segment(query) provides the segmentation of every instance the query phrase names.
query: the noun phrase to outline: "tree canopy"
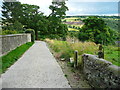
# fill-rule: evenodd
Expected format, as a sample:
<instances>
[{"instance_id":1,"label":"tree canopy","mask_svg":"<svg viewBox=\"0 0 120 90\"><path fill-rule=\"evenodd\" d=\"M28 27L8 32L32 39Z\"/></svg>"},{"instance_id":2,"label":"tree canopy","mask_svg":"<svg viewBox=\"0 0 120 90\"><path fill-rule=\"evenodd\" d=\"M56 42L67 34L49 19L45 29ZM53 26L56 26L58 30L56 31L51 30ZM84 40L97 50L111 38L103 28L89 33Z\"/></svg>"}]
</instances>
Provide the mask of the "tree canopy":
<instances>
[{"instance_id":1,"label":"tree canopy","mask_svg":"<svg viewBox=\"0 0 120 90\"><path fill-rule=\"evenodd\" d=\"M50 22L49 24L50 24L48 28L50 29L51 34L57 35L57 36L65 38L66 35L68 30L66 24L63 24L62 20L61 19L65 17L66 13L66 12L68 9L68 7L64 5L66 4L65 1L61 2L54 1L54 3L53 1L51 6L50 4L49 10L50 8L52 12L48 17L48 18Z\"/></svg>"},{"instance_id":2,"label":"tree canopy","mask_svg":"<svg viewBox=\"0 0 120 90\"><path fill-rule=\"evenodd\" d=\"M34 29L35 31L36 39L38 39L38 33L39 35L39 36L50 37L54 38L61 37L65 37L67 33L67 26L64 24L63 24L61 19L66 15L65 13L68 9L66 5L65 6L65 1L61 2L59 2L55 1L57 2L52 2L52 4L49 8L52 12L49 16L45 16L44 13L43 13L39 11L40 7L36 5L22 4L19 2L3 2L2 11L2 17L3 15L2 22L2 29L5 30L19 30L17 31L28 29Z\"/></svg>"},{"instance_id":3,"label":"tree canopy","mask_svg":"<svg viewBox=\"0 0 120 90\"><path fill-rule=\"evenodd\" d=\"M16 24L21 25L21 23L19 21L21 17L21 10L22 12L21 8L22 10L21 6L22 7L20 2L3 2L2 9L3 9L2 12L2 28L4 29L13 30L15 25ZM20 28L16 28L15 26L15 30L18 30Z\"/></svg>"},{"instance_id":4,"label":"tree canopy","mask_svg":"<svg viewBox=\"0 0 120 90\"><path fill-rule=\"evenodd\" d=\"M110 29L105 23L103 19L96 16L92 16L88 17L88 18L83 20L84 24L84 25L81 29L79 33L79 39L82 41L88 40L93 41L98 44L99 43L100 44L104 44L113 43L115 39L116 35L116 32Z\"/></svg>"}]
</instances>

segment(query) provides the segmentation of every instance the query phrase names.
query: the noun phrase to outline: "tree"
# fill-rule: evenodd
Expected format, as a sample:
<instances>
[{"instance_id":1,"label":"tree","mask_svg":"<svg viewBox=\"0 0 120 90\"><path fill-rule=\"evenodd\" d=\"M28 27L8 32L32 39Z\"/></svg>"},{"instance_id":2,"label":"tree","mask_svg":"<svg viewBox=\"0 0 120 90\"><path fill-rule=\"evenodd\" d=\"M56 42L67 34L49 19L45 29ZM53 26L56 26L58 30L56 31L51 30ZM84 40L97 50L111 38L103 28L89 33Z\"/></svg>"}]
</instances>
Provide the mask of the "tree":
<instances>
[{"instance_id":1,"label":"tree","mask_svg":"<svg viewBox=\"0 0 120 90\"><path fill-rule=\"evenodd\" d=\"M20 22L26 26L25 28L28 29L30 28L35 30L36 41L38 38L38 29L37 24L40 18L40 14L41 15L44 13L39 13L38 9L39 11L39 6L35 5L23 4L22 5L22 15L20 21Z\"/></svg>"},{"instance_id":2,"label":"tree","mask_svg":"<svg viewBox=\"0 0 120 90\"><path fill-rule=\"evenodd\" d=\"M19 30L21 32L22 29L23 31L23 25L25 29L30 29L30 28L35 30L36 39L38 39L38 29L39 25L38 27L37 24L41 17L42 14L43 16L43 13L41 13L38 11L39 7L39 6L36 5L22 4L19 2L3 2L2 10L3 8L2 14L3 18L2 19L2 23L3 29L14 30Z\"/></svg>"},{"instance_id":3,"label":"tree","mask_svg":"<svg viewBox=\"0 0 120 90\"><path fill-rule=\"evenodd\" d=\"M63 24L61 19L65 17L66 13L64 13L68 10L67 6L64 5L66 4L65 1L61 2L56 0L57 1L53 1L49 8L53 11L52 12L48 17L50 23L48 24L50 24L48 28L49 28L50 32L50 34L52 34L62 37L66 38L65 37L67 33L67 26L64 24Z\"/></svg>"},{"instance_id":4,"label":"tree","mask_svg":"<svg viewBox=\"0 0 120 90\"><path fill-rule=\"evenodd\" d=\"M64 18L65 14L65 12L69 9L65 6L65 2L52 2L52 6L51 4L49 8L53 11L52 12L48 17L46 16L41 12L39 10L40 7L36 5L22 4L19 2L4 2L3 5L3 12L2 10L3 16L5 18L1 18L3 19L2 25L3 23L3 28L6 29L10 30L15 29L13 30L18 30L20 29L21 31L21 28L26 29L34 29L35 31L36 41L38 38L38 30L42 36L43 35L44 35L52 37L53 36L60 37L64 37L64 39L67 33L67 26L64 24L63 23L61 19Z\"/></svg>"},{"instance_id":5,"label":"tree","mask_svg":"<svg viewBox=\"0 0 120 90\"><path fill-rule=\"evenodd\" d=\"M21 3L16 1L17 2L3 2L2 9L2 28L3 30L10 29L15 29L13 28L15 23L17 22L17 25L19 23L20 25L21 23L20 24L19 21L21 16L21 12L22 8Z\"/></svg>"},{"instance_id":6,"label":"tree","mask_svg":"<svg viewBox=\"0 0 120 90\"><path fill-rule=\"evenodd\" d=\"M39 34L41 38L45 38L50 34L48 26L49 26L49 21L46 16L42 15L39 16L39 21L37 23L38 30L40 33Z\"/></svg>"},{"instance_id":7,"label":"tree","mask_svg":"<svg viewBox=\"0 0 120 90\"><path fill-rule=\"evenodd\" d=\"M23 26L20 22L16 21L13 23L13 24L8 26L8 30L13 30L21 32L23 31Z\"/></svg>"},{"instance_id":8,"label":"tree","mask_svg":"<svg viewBox=\"0 0 120 90\"><path fill-rule=\"evenodd\" d=\"M48 16L52 16L57 17L60 19L64 18L66 14L66 12L68 9L68 7L64 5L66 4L65 1L65 0L60 1L58 0L53 0L52 5L50 5L49 9L53 10L52 11L52 13Z\"/></svg>"},{"instance_id":9,"label":"tree","mask_svg":"<svg viewBox=\"0 0 120 90\"><path fill-rule=\"evenodd\" d=\"M115 39L116 33L107 26L106 25L104 21L105 20L103 20L100 18L96 16L92 16L88 17L88 18L83 20L83 21L85 24L84 25L81 29L79 33L79 39L83 41L88 40L93 41L98 44L99 42L100 44L105 43L103 44L113 43Z\"/></svg>"}]
</instances>

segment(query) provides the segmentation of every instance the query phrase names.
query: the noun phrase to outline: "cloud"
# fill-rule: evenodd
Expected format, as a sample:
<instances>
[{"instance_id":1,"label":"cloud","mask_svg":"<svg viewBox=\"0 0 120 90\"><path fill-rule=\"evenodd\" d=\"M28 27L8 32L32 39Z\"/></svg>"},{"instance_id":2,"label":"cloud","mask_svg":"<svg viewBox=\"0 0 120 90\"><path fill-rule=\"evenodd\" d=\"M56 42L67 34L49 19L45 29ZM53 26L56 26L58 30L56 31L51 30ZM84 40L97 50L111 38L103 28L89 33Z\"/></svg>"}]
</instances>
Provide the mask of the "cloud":
<instances>
[{"instance_id":1,"label":"cloud","mask_svg":"<svg viewBox=\"0 0 120 90\"><path fill-rule=\"evenodd\" d=\"M44 12L46 14L44 15L48 15L52 12L49 10L49 5L51 5L52 0L18 0L22 3L27 4L36 5L40 6L40 11Z\"/></svg>"},{"instance_id":2,"label":"cloud","mask_svg":"<svg viewBox=\"0 0 120 90\"><path fill-rule=\"evenodd\" d=\"M102 12L105 7L105 11L106 10L110 8L106 8L104 5L104 8L96 8L95 10L95 7L92 7L88 8L88 5L86 3L89 2L94 2L94 6L96 1L96 3L99 2L117 2L120 0L70 0L66 1L66 3L67 7L68 5L69 11L67 11L67 15L70 14L75 14L73 15L81 13L82 14L86 14L87 11L90 15L92 12L89 11L93 11L93 15L94 14L96 13L94 12L100 11L98 12ZM52 0L19 0L20 2L25 3L32 4L40 6L40 11L44 12L46 14L44 15L49 15L51 12L50 8L49 10L49 5L51 5ZM84 2L86 2L83 4L84 3L81 4L79 3ZM98 5L99 7L99 4L95 5L97 6Z\"/></svg>"},{"instance_id":3,"label":"cloud","mask_svg":"<svg viewBox=\"0 0 120 90\"><path fill-rule=\"evenodd\" d=\"M66 1L66 3L67 7L68 5L69 11L67 11L67 15L76 15L91 14L95 14L93 15L98 14L102 14L100 15L105 14L117 14L118 9L117 2L120 0L70 0ZM44 14L45 12L45 15L49 15L51 12L50 8L49 10L49 5L51 5L52 0L19 0L20 2L26 4L24 3L28 4L41 6L40 7L40 12L41 10ZM2 4L2 0L0 0L0 5ZM0 9L1 11L1 6Z\"/></svg>"},{"instance_id":4,"label":"cloud","mask_svg":"<svg viewBox=\"0 0 120 90\"><path fill-rule=\"evenodd\" d=\"M119 2L119 0L67 0L70 2Z\"/></svg>"},{"instance_id":5,"label":"cloud","mask_svg":"<svg viewBox=\"0 0 120 90\"><path fill-rule=\"evenodd\" d=\"M72 3L67 3L67 5L69 9L69 11L67 11L67 15L78 15L82 14L80 15L87 14L95 14L93 15L98 14L102 14L100 15L105 14L114 14L118 13L118 3L116 2L74 2Z\"/></svg>"},{"instance_id":6,"label":"cloud","mask_svg":"<svg viewBox=\"0 0 120 90\"><path fill-rule=\"evenodd\" d=\"M2 9L2 1L0 1L0 18L2 15L2 11L1 13Z\"/></svg>"}]
</instances>

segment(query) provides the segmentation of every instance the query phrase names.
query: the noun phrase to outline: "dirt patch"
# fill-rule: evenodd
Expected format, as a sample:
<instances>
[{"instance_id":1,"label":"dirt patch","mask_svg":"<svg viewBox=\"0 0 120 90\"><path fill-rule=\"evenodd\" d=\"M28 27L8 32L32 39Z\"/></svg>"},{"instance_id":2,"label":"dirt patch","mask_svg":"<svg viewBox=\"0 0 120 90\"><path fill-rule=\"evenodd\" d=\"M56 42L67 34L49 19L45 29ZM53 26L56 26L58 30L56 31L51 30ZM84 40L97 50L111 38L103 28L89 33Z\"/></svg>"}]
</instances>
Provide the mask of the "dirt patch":
<instances>
[{"instance_id":1,"label":"dirt patch","mask_svg":"<svg viewBox=\"0 0 120 90\"><path fill-rule=\"evenodd\" d=\"M91 87L88 83L88 82L84 77L81 71L79 70L74 69L76 68L71 67L69 63L66 61L62 61L57 59L57 61L61 67L64 73L66 78L67 78L69 83L72 88L91 88Z\"/></svg>"}]
</instances>

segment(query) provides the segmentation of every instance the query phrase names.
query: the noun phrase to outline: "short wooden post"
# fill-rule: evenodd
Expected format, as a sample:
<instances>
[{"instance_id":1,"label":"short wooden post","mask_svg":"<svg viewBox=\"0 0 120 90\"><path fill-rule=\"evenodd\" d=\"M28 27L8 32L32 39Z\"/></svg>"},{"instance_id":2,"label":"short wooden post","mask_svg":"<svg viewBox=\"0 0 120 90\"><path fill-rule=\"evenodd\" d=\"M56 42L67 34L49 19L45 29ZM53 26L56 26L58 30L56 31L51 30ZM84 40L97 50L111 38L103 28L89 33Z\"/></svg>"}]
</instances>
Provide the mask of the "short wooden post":
<instances>
[{"instance_id":1,"label":"short wooden post","mask_svg":"<svg viewBox=\"0 0 120 90\"><path fill-rule=\"evenodd\" d=\"M103 58L104 60L104 52L103 47L100 43L98 55L99 58Z\"/></svg>"},{"instance_id":2,"label":"short wooden post","mask_svg":"<svg viewBox=\"0 0 120 90\"><path fill-rule=\"evenodd\" d=\"M74 67L77 68L77 64L78 56L78 51L76 49L74 52Z\"/></svg>"}]
</instances>

